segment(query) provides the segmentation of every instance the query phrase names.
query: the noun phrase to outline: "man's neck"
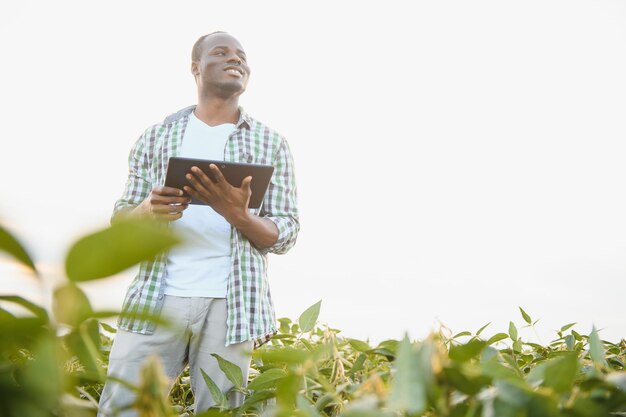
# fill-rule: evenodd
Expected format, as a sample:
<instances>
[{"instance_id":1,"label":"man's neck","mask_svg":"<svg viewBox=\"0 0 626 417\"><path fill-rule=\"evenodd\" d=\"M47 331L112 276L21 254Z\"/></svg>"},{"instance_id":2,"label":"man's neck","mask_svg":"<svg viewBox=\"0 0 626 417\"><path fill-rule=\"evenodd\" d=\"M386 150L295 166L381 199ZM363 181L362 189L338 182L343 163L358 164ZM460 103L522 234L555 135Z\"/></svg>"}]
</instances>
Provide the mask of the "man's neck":
<instances>
[{"instance_id":1,"label":"man's neck","mask_svg":"<svg viewBox=\"0 0 626 417\"><path fill-rule=\"evenodd\" d=\"M238 97L227 99L201 97L198 101L198 104L194 112L196 117L210 126L214 126L226 123L231 123L235 124L239 121L240 113L238 105Z\"/></svg>"}]
</instances>

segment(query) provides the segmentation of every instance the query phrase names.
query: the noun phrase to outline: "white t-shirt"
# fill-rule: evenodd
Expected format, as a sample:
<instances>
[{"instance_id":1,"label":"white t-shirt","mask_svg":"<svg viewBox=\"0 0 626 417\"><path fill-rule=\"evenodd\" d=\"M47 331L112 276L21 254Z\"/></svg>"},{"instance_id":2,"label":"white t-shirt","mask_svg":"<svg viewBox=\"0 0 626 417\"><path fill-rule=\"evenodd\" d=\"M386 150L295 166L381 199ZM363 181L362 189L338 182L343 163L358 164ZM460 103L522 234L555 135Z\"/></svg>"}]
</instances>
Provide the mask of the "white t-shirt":
<instances>
[{"instance_id":1,"label":"white t-shirt","mask_svg":"<svg viewBox=\"0 0 626 417\"><path fill-rule=\"evenodd\" d=\"M165 280L165 294L184 297L203 297L226 298L227 282L231 265L231 250L230 246L231 226L224 218L209 206L199 205L189 205L180 219L171 222L172 229L184 237L186 242L170 250L167 257ZM180 156L184 157L223 160L226 141L235 128L234 124L227 123L212 127L197 118L193 112L189 116L189 120L183 137Z\"/></svg>"}]
</instances>

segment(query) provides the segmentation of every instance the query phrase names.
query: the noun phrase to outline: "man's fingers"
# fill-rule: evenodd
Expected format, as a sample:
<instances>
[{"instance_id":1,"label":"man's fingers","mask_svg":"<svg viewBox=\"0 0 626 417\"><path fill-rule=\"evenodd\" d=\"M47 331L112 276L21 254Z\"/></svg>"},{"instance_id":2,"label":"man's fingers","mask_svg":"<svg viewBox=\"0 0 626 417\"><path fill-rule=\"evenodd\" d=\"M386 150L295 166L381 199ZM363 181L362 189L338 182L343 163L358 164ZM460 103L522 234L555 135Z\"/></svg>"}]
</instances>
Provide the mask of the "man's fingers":
<instances>
[{"instance_id":1,"label":"man's fingers","mask_svg":"<svg viewBox=\"0 0 626 417\"><path fill-rule=\"evenodd\" d=\"M215 179L216 184L217 183L222 183L226 181L223 175L219 169L215 164L210 164L209 168L213 174Z\"/></svg>"},{"instance_id":2,"label":"man's fingers","mask_svg":"<svg viewBox=\"0 0 626 417\"><path fill-rule=\"evenodd\" d=\"M184 190L189 193L194 197L198 197L198 193L203 195L209 195L213 194L210 191L213 186L210 179L203 173L200 171L198 174L192 167L192 171L194 171L194 174L186 174L186 177L192 186L192 187L197 193L195 194L190 193L188 188L184 186Z\"/></svg>"},{"instance_id":3,"label":"man's fingers","mask_svg":"<svg viewBox=\"0 0 626 417\"><path fill-rule=\"evenodd\" d=\"M192 188L188 186L184 186L184 191L186 192L193 197L206 203L210 203L210 199L209 199L205 196L200 195L200 193Z\"/></svg>"},{"instance_id":4,"label":"man's fingers","mask_svg":"<svg viewBox=\"0 0 626 417\"><path fill-rule=\"evenodd\" d=\"M190 197L186 196L180 197L176 196L176 197L172 196L160 195L151 195L151 202L153 205L164 204L186 204L190 202Z\"/></svg>"},{"instance_id":5,"label":"man's fingers","mask_svg":"<svg viewBox=\"0 0 626 417\"><path fill-rule=\"evenodd\" d=\"M172 187L166 186L157 186L152 189L152 193L155 194L163 196L183 196L183 191L180 189Z\"/></svg>"},{"instance_id":6,"label":"man's fingers","mask_svg":"<svg viewBox=\"0 0 626 417\"><path fill-rule=\"evenodd\" d=\"M188 204L161 204L157 205L154 205L151 210L155 213L160 213L158 214L167 213L176 213L181 212L187 208Z\"/></svg>"},{"instance_id":7,"label":"man's fingers","mask_svg":"<svg viewBox=\"0 0 626 417\"><path fill-rule=\"evenodd\" d=\"M188 180L190 176L203 186L207 190L212 191L214 186L215 186L215 182L210 179L204 172L197 167L191 167L192 174L188 174Z\"/></svg>"}]
</instances>

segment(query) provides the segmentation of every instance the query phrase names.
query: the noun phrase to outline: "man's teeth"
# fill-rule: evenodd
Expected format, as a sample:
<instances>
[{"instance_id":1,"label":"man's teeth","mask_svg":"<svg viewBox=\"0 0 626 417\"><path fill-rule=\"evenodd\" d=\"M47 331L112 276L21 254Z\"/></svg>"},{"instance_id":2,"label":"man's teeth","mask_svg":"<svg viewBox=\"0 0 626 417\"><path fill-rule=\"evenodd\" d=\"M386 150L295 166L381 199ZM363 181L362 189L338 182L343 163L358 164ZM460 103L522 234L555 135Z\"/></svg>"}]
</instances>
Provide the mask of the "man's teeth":
<instances>
[{"instance_id":1,"label":"man's teeth","mask_svg":"<svg viewBox=\"0 0 626 417\"><path fill-rule=\"evenodd\" d=\"M227 73L239 76L243 75L238 71L233 69L230 69L226 70Z\"/></svg>"}]
</instances>

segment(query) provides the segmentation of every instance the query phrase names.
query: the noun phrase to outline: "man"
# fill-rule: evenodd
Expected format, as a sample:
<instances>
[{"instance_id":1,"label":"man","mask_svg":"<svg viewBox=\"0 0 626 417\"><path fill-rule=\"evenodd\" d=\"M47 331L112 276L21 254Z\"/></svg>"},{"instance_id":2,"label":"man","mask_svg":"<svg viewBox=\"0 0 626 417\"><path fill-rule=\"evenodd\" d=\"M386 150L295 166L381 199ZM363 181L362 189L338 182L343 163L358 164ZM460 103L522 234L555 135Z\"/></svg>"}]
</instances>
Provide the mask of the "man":
<instances>
[{"instance_id":1,"label":"man","mask_svg":"<svg viewBox=\"0 0 626 417\"><path fill-rule=\"evenodd\" d=\"M123 195L115 204L112 222L122 217L147 217L169 222L169 227L187 236L186 243L140 266L138 275L128 288L118 329L110 355L108 375L137 384L139 371L146 356L157 353L172 384L188 362L197 413L215 404L203 380L201 370L207 373L225 393L233 386L219 368L212 352L239 366L246 382L250 360L249 352L266 342L277 332L275 316L266 273L266 255L270 253L285 254L295 243L299 228L293 160L286 140L273 130L247 115L238 104L239 97L246 89L250 71L243 47L235 38L225 32L215 32L199 38L193 48L191 70L197 85L198 102L167 117L163 122L148 128L135 144L129 155L129 175ZM245 178L240 187L229 186L215 165L209 166L215 176L215 182L195 167L187 176L190 184L183 189L188 194L206 202L207 206L189 205L190 199L179 189L163 186L168 159L175 156L272 165L275 169L261 209L248 209L251 177ZM133 402L133 394L121 384L108 380L101 396L99 416L109 415ZM159 326L144 317L151 314L158 314L174 323L172 327ZM230 397L231 406L241 405L242 397ZM133 410L124 410L120 416L136 415Z\"/></svg>"}]
</instances>

